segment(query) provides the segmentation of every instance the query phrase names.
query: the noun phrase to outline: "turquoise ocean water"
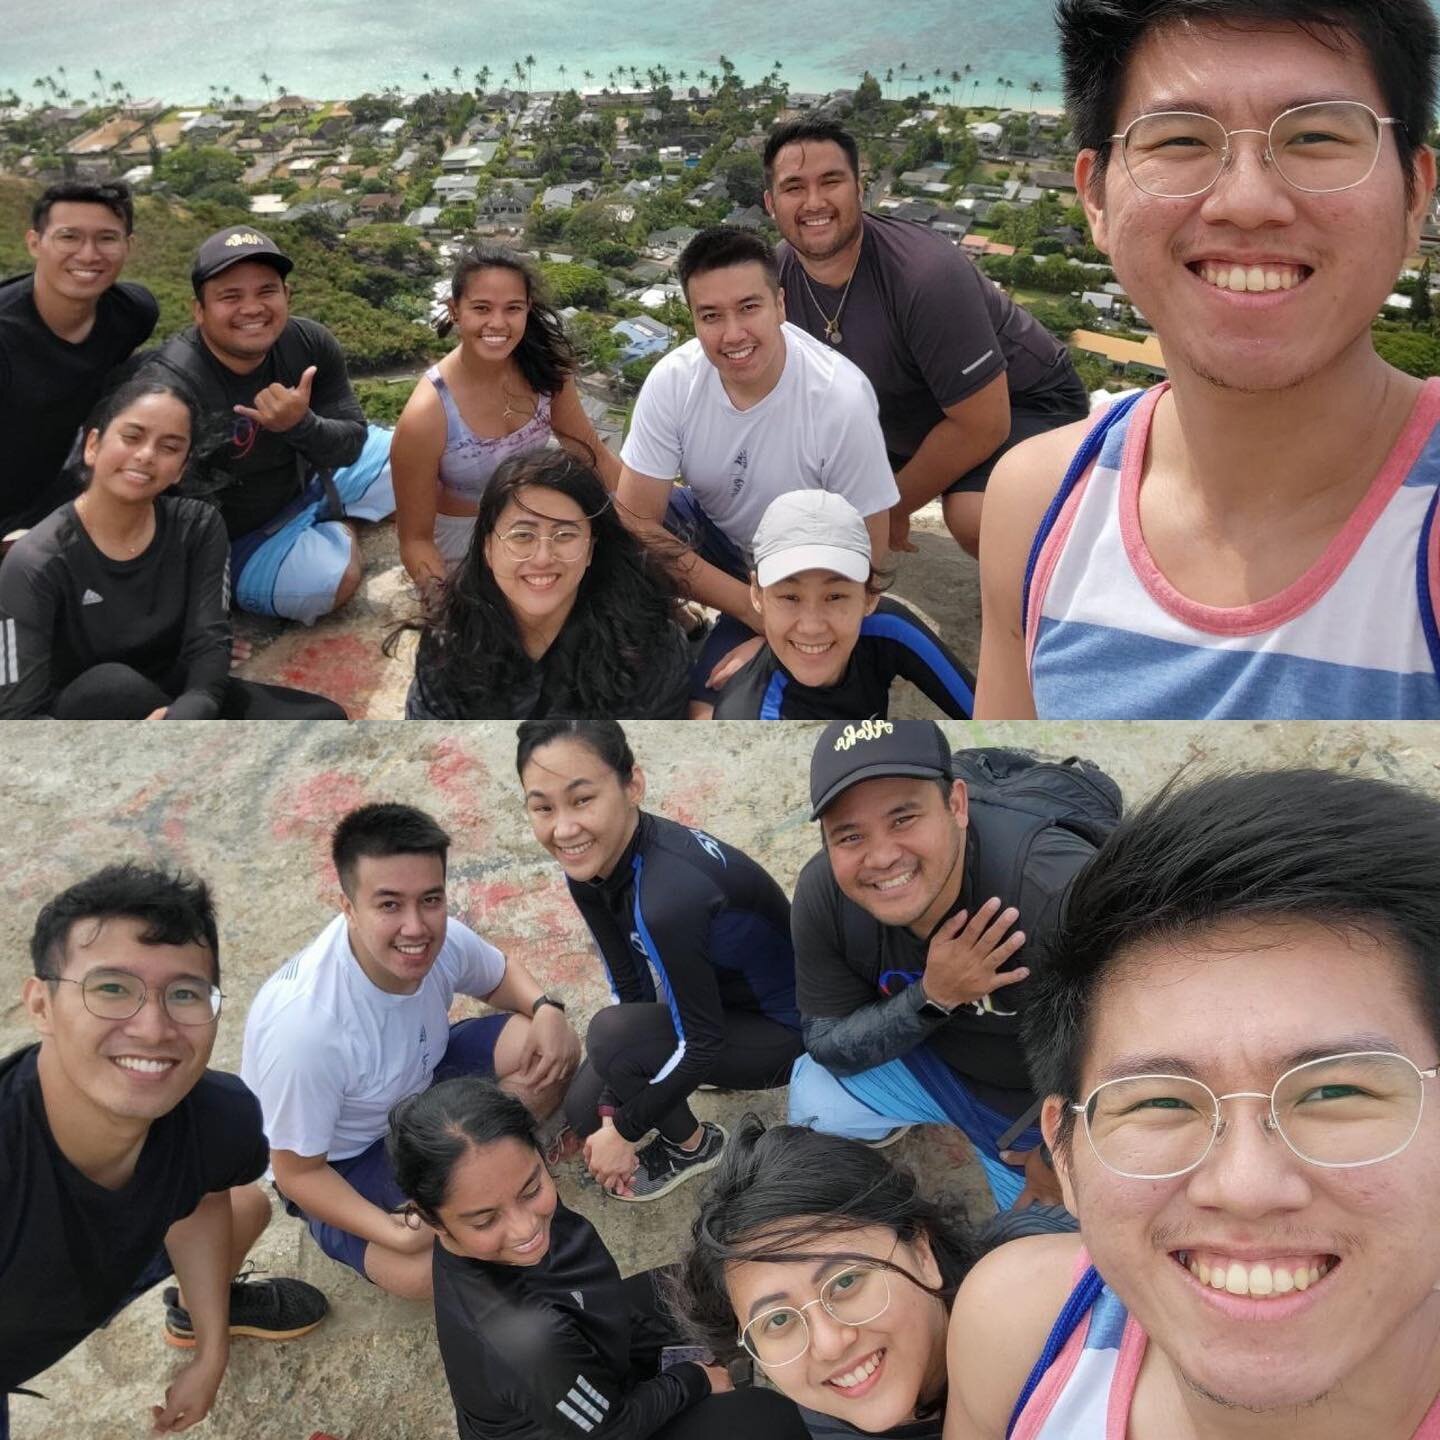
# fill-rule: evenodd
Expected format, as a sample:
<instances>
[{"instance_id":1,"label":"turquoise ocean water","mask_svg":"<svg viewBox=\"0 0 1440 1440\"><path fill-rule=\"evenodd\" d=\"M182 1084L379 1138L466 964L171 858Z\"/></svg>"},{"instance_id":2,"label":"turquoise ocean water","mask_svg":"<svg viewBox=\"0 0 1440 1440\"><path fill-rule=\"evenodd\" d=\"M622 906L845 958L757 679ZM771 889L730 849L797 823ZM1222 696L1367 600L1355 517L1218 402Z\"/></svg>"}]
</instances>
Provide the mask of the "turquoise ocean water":
<instances>
[{"instance_id":1,"label":"turquoise ocean water","mask_svg":"<svg viewBox=\"0 0 1440 1440\"><path fill-rule=\"evenodd\" d=\"M99 68L105 88L118 79L135 95L204 102L211 86L262 97L262 71L292 92L331 99L393 84L405 90L421 89L426 70L434 83L452 84L456 65L466 86L481 66L490 66L492 88L512 74L512 63L533 54L532 84L539 89L566 85L603 84L612 68L662 66L674 73L714 70L722 53L749 79L765 74L777 59L793 89L816 90L854 83L865 69L896 74L887 95L914 94L919 71L933 87L934 73L974 68L954 89L954 99L994 104L999 76L1015 81L1008 103L1026 106L1032 80L1045 87L1039 103L1056 103L1059 78L1049 0L778 0L423 0L313 0L271 6L222 0L3 0L0 88L14 87L25 100L39 96L33 79L66 68L63 82L79 100L89 96Z\"/></svg>"}]
</instances>

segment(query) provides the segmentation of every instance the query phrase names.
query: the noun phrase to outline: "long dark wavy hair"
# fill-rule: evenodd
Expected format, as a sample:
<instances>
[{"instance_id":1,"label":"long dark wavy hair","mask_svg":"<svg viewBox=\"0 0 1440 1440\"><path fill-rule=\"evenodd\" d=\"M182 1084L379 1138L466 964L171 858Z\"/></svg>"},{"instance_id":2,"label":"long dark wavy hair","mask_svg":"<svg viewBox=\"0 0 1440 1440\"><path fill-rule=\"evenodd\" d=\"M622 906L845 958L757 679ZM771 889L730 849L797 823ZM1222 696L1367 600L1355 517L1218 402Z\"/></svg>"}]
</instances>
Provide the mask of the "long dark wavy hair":
<instances>
[{"instance_id":1,"label":"long dark wavy hair","mask_svg":"<svg viewBox=\"0 0 1440 1440\"><path fill-rule=\"evenodd\" d=\"M458 261L451 280L451 297L457 306L461 303L470 277L485 269L504 268L522 277L529 307L524 334L512 355L527 385L538 394L556 395L578 368L576 354L565 333L562 318L544 296L539 276L524 259L508 248L497 245L478 245L465 252ZM454 323L447 313L435 326L441 337L449 334Z\"/></svg>"},{"instance_id":2,"label":"long dark wavy hair","mask_svg":"<svg viewBox=\"0 0 1440 1440\"><path fill-rule=\"evenodd\" d=\"M481 497L469 550L428 616L402 623L385 641L385 654L393 654L403 632L416 629L443 687L456 694L504 694L514 687L530 666L512 610L496 582L485 555L486 543L508 503L523 486L550 489L573 500L590 522L593 548L566 624L580 629L575 653L587 658L575 676L573 691L582 714L601 716L623 715L649 659L667 647L680 590L665 553L637 538L621 521L601 479L592 468L566 450L542 449L515 456L498 467Z\"/></svg>"}]
</instances>

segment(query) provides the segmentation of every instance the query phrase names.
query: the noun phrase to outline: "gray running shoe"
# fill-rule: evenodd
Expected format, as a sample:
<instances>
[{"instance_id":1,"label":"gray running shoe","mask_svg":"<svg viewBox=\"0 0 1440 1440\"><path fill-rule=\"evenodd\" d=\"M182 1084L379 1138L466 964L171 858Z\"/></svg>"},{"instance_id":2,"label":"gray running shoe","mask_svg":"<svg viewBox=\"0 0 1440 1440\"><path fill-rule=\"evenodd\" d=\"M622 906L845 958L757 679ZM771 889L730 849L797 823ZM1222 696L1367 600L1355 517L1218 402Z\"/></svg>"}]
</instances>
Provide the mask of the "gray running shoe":
<instances>
[{"instance_id":1,"label":"gray running shoe","mask_svg":"<svg viewBox=\"0 0 1440 1440\"><path fill-rule=\"evenodd\" d=\"M637 1153L638 1166L630 1182L631 1193L613 1197L634 1203L658 1199L682 1183L714 1168L719 1162L729 1135L720 1125L706 1120L702 1125L702 1138L696 1150L687 1151L658 1135Z\"/></svg>"}]
</instances>

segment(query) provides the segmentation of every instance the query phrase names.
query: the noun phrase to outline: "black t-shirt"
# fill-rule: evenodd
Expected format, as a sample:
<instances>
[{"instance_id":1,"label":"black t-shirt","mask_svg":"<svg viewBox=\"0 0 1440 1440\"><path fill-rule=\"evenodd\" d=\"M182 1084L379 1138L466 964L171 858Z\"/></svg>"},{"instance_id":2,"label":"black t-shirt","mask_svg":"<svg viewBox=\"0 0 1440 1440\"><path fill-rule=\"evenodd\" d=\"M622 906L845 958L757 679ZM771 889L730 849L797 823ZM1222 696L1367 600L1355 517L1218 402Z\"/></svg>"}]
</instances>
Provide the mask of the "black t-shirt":
<instances>
[{"instance_id":1,"label":"black t-shirt","mask_svg":"<svg viewBox=\"0 0 1440 1440\"><path fill-rule=\"evenodd\" d=\"M407 699L406 719L518 719L555 717L626 719L683 719L687 713L691 661L687 639L677 624L667 625L662 642L640 663L626 668L616 656L600 656L584 651L574 610L553 643L538 660L525 659L514 681L505 689L484 689L453 666L441 666L443 632L431 629L422 633L417 647L415 676ZM627 698L610 715L598 715L577 695L577 677L582 666L607 665L625 668L632 682ZM593 595L576 603L593 605L599 602Z\"/></svg>"},{"instance_id":2,"label":"black t-shirt","mask_svg":"<svg viewBox=\"0 0 1440 1440\"><path fill-rule=\"evenodd\" d=\"M906 605L883 596L874 613L862 619L860 634L842 677L835 685L817 688L800 684L782 665L767 642L725 686L715 706L714 719L809 720L887 718L890 686L897 677L913 683L950 718L970 719L974 707L974 679L938 636Z\"/></svg>"},{"instance_id":3,"label":"black t-shirt","mask_svg":"<svg viewBox=\"0 0 1440 1440\"><path fill-rule=\"evenodd\" d=\"M38 1045L0 1059L0 1282L0 1393L12 1391L59 1360L110 1317L161 1250L170 1225L190 1215L205 1196L259 1179L269 1160L258 1101L236 1076L208 1070L174 1109L151 1125L131 1179L115 1191L99 1186L75 1169L59 1150L46 1117L37 1068Z\"/></svg>"},{"instance_id":4,"label":"black t-shirt","mask_svg":"<svg viewBox=\"0 0 1440 1440\"><path fill-rule=\"evenodd\" d=\"M203 501L162 494L155 502L156 532L150 545L132 560L111 559L98 550L68 502L20 539L0 564L0 719L44 716L51 712L57 693L86 670L105 661L124 662L175 697L168 719L209 719L219 714L229 670L231 639L228 574L229 546L221 517Z\"/></svg>"},{"instance_id":5,"label":"black t-shirt","mask_svg":"<svg viewBox=\"0 0 1440 1440\"><path fill-rule=\"evenodd\" d=\"M1012 407L1046 409L1045 396L1074 378L1067 351L1038 321L977 270L969 258L946 239L912 222L865 214L863 246L840 317L841 352L860 367L875 388L887 449L902 460L910 458L943 416L943 409L969 397L1005 371ZM834 317L845 291L809 280L791 247L783 242L777 251L788 319L823 340L826 316Z\"/></svg>"},{"instance_id":6,"label":"black t-shirt","mask_svg":"<svg viewBox=\"0 0 1440 1440\"><path fill-rule=\"evenodd\" d=\"M101 396L106 376L152 334L158 318L158 305L150 292L140 285L118 282L99 297L94 325L84 340L74 344L59 337L46 325L35 306L33 276L28 275L0 283L0 436L4 437L0 461L0 533L34 524L75 493L60 474L82 423Z\"/></svg>"},{"instance_id":7,"label":"black t-shirt","mask_svg":"<svg viewBox=\"0 0 1440 1440\"><path fill-rule=\"evenodd\" d=\"M217 360L193 326L173 337L146 361L182 376L199 395L204 409L230 432L230 441L216 465L229 481L216 497L232 540L262 527L299 496L310 471L340 468L359 459L368 432L365 417L351 387L341 346L322 324L293 316L259 367L241 376ZM254 397L273 382L294 387L309 366L315 365L310 414L286 432L272 432L235 413L234 405L253 406Z\"/></svg>"},{"instance_id":8,"label":"black t-shirt","mask_svg":"<svg viewBox=\"0 0 1440 1440\"><path fill-rule=\"evenodd\" d=\"M937 1056L960 1074L983 1101L1010 1117L1019 1117L1033 1100L1019 1037L1023 1010L1060 922L1065 895L1073 878L1094 853L1094 846L1069 830L1050 825L1031 842L1017 894L1000 894L1003 903L1017 908L1026 943L1004 968L1029 967L1031 979L1003 988L983 1001L959 1007L944 1021L919 1023L932 1027L923 1039ZM792 907L799 1003L803 1017L844 1018L912 986L924 974L929 943L904 926L886 926L844 895L836 882L826 852L822 850L800 872ZM989 807L971 798L961 890L945 918L963 908L972 912L995 894L984 877L1010 871L1000 858L984 856Z\"/></svg>"},{"instance_id":9,"label":"black t-shirt","mask_svg":"<svg viewBox=\"0 0 1440 1440\"><path fill-rule=\"evenodd\" d=\"M881 1432L861 1430L838 1417L819 1413L800 1406L800 1414L812 1440L857 1440L941 1440L944 1417L943 1407L934 1415L925 1419L908 1421Z\"/></svg>"},{"instance_id":10,"label":"black t-shirt","mask_svg":"<svg viewBox=\"0 0 1440 1440\"><path fill-rule=\"evenodd\" d=\"M635 1381L632 1351L639 1345L654 1349L653 1323L629 1310L617 1267L591 1223L560 1205L553 1214L549 1251L537 1265L526 1267L492 1264L456 1255L436 1243L433 1270L437 1339L455 1406L460 1440L584 1440L643 1440L710 1392L708 1381L700 1366L685 1362L655 1377Z\"/></svg>"},{"instance_id":11,"label":"black t-shirt","mask_svg":"<svg viewBox=\"0 0 1440 1440\"><path fill-rule=\"evenodd\" d=\"M778 883L749 856L702 831L642 811L635 835L608 878L592 882L567 881L569 891L595 940L615 997L621 1003L669 1003L677 1032L677 1064L618 1108L614 1125L626 1139L637 1140L706 1079L723 1046L725 1010L760 1013L797 1032L801 1026L796 1001L789 903ZM608 1092L601 1100L618 1105L618 1098Z\"/></svg>"}]
</instances>

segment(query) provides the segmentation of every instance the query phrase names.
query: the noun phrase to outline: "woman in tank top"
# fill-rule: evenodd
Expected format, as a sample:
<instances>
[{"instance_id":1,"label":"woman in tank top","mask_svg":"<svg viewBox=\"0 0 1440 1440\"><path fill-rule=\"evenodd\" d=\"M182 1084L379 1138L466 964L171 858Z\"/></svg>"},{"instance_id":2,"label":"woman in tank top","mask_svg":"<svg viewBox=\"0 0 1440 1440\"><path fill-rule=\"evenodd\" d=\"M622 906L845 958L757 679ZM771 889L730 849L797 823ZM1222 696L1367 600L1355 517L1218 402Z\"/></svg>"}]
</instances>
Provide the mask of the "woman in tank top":
<instances>
[{"instance_id":1,"label":"woman in tank top","mask_svg":"<svg viewBox=\"0 0 1440 1440\"><path fill-rule=\"evenodd\" d=\"M421 591L455 571L466 552L481 497L497 467L509 458L557 440L594 467L612 492L618 482L618 461L605 449L581 405L574 380L575 358L557 314L539 295L537 278L525 262L505 247L487 246L468 250L455 269L446 313L437 326L442 335L458 327L460 344L427 372L404 408L392 441L391 459L401 560Z\"/></svg>"}]
</instances>

